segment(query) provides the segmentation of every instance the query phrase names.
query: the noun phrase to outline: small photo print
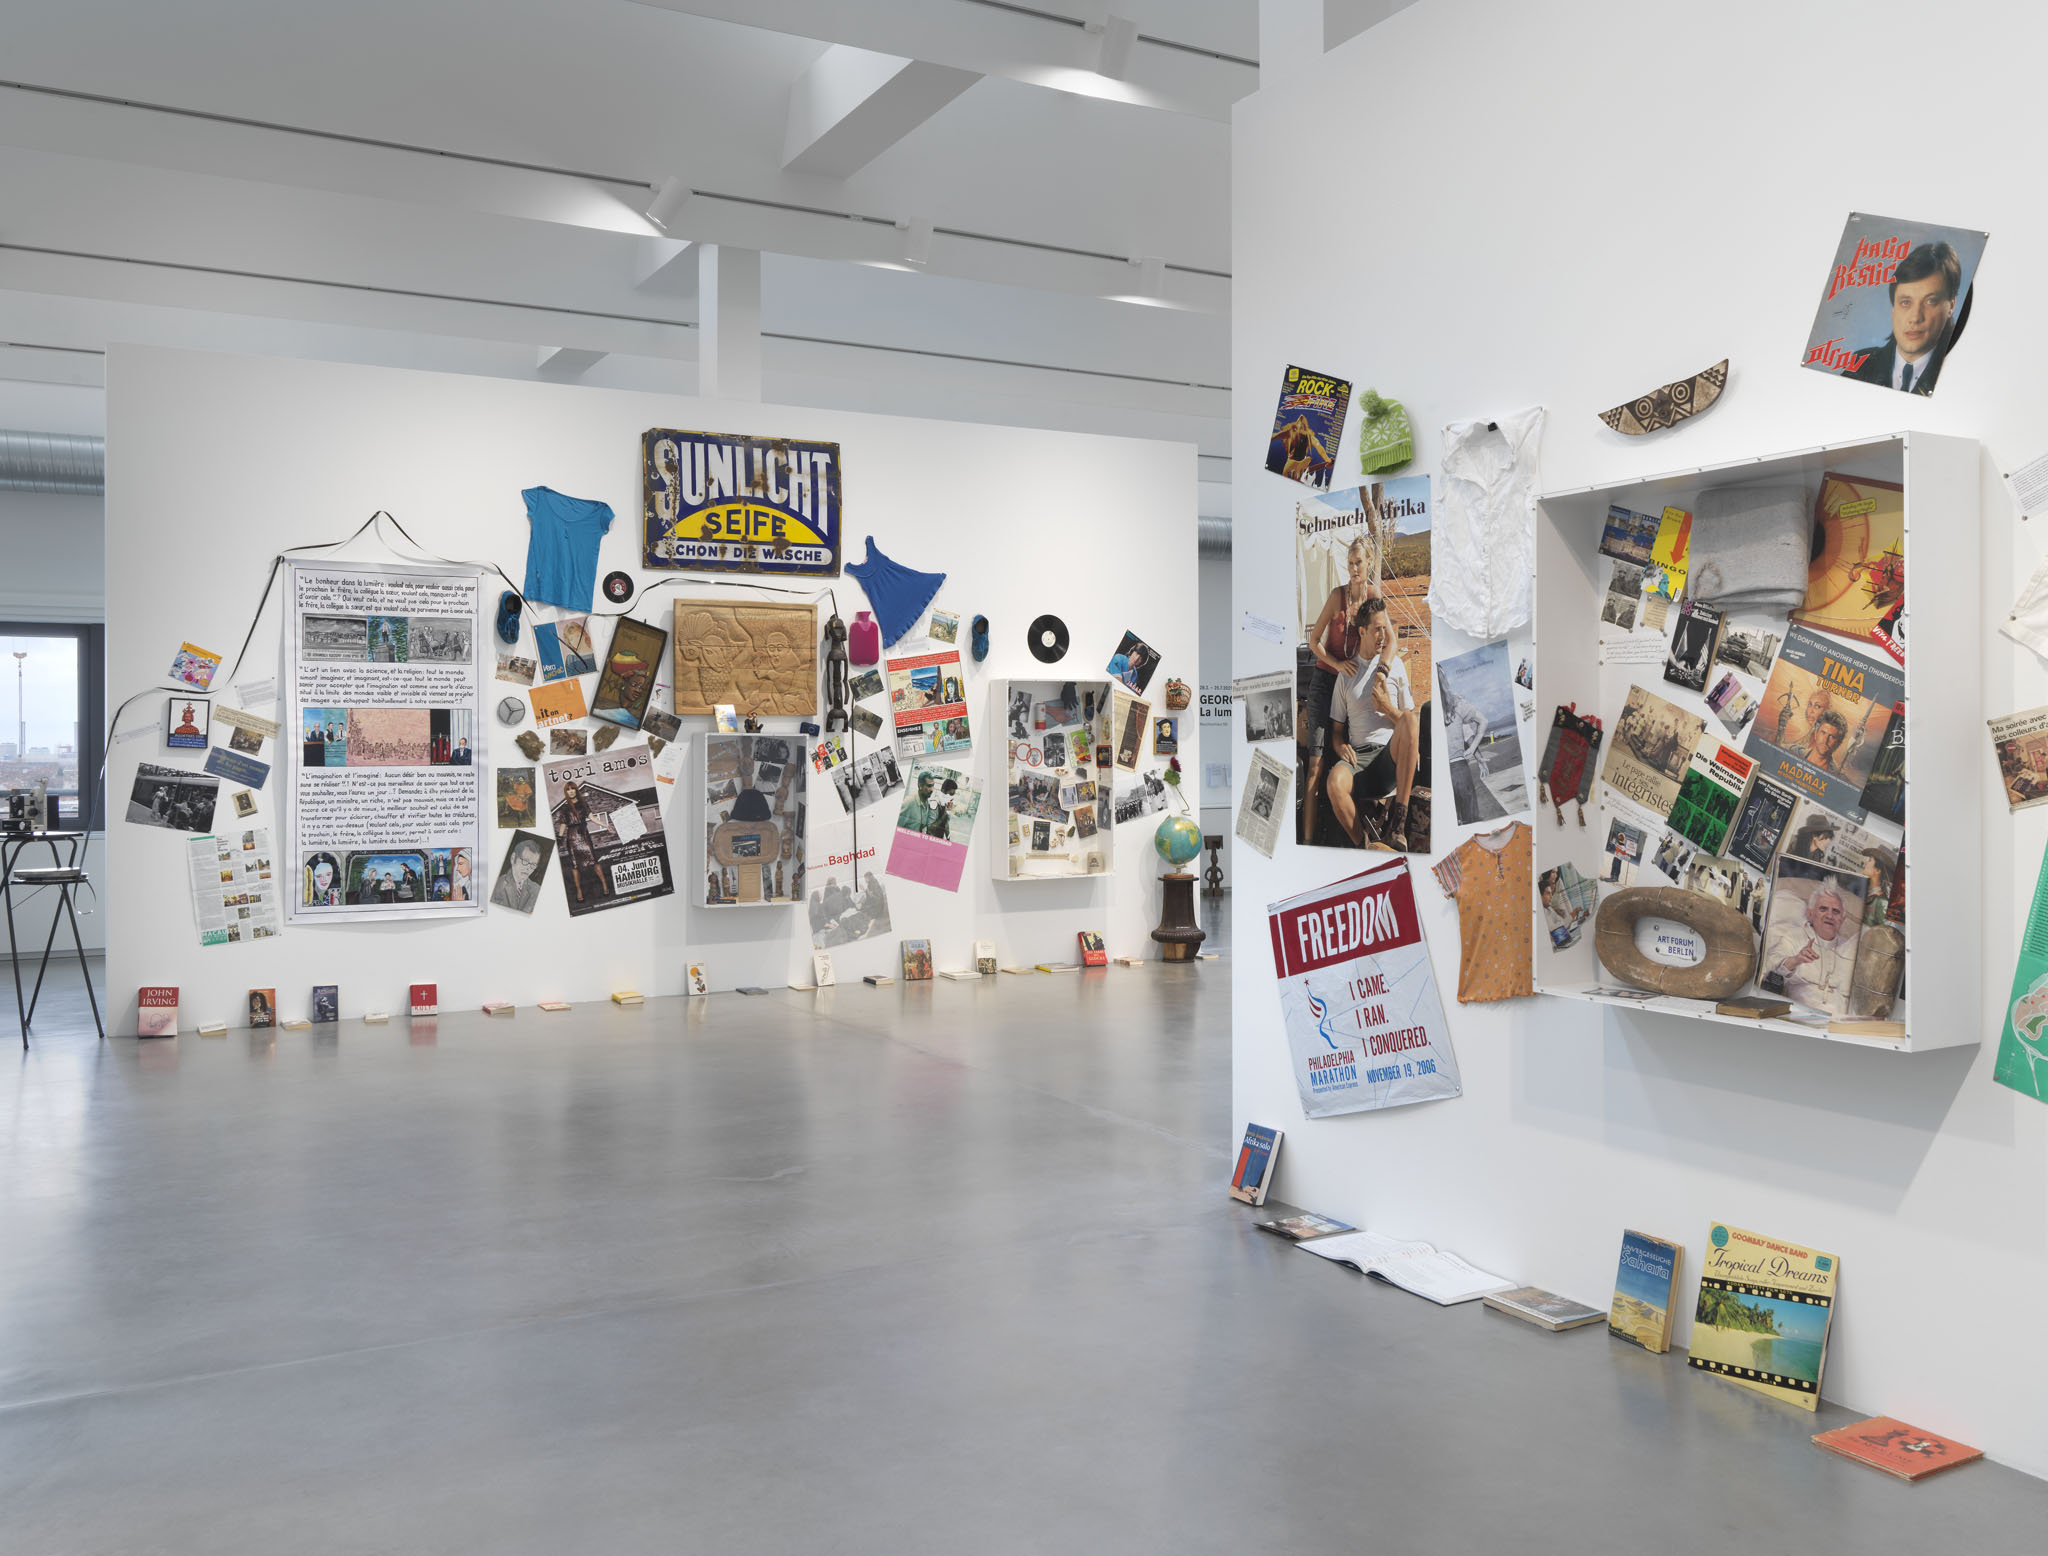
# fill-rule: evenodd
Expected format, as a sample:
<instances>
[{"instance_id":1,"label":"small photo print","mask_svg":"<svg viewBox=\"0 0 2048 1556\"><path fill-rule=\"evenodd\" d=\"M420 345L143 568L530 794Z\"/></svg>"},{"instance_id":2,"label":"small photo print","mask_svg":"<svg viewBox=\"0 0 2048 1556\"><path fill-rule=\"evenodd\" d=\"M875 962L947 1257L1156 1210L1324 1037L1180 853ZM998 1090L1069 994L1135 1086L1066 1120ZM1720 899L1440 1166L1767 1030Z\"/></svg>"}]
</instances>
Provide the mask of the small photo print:
<instances>
[{"instance_id":1,"label":"small photo print","mask_svg":"<svg viewBox=\"0 0 2048 1556\"><path fill-rule=\"evenodd\" d=\"M231 796L231 800L237 819L247 819L255 816L258 807L255 795L251 790L236 790Z\"/></svg>"},{"instance_id":2,"label":"small photo print","mask_svg":"<svg viewBox=\"0 0 2048 1556\"><path fill-rule=\"evenodd\" d=\"M665 741L674 741L679 737L681 728L679 718L671 713L650 708L642 717L642 729L651 737Z\"/></svg>"},{"instance_id":3,"label":"small photo print","mask_svg":"<svg viewBox=\"0 0 2048 1556\"><path fill-rule=\"evenodd\" d=\"M229 748L236 752L252 755L260 755L264 737L259 731L240 725L232 727L229 742Z\"/></svg>"},{"instance_id":4,"label":"small photo print","mask_svg":"<svg viewBox=\"0 0 2048 1556\"><path fill-rule=\"evenodd\" d=\"M1157 668L1160 657L1157 651L1130 631L1126 631L1117 650L1110 659L1107 667L1108 673L1135 694L1143 695Z\"/></svg>"},{"instance_id":5,"label":"small photo print","mask_svg":"<svg viewBox=\"0 0 2048 1556\"><path fill-rule=\"evenodd\" d=\"M534 682L538 667L535 658L510 654L501 654L496 661L496 679L520 686L531 686Z\"/></svg>"},{"instance_id":6,"label":"small photo print","mask_svg":"<svg viewBox=\"0 0 2048 1556\"><path fill-rule=\"evenodd\" d=\"M862 738L871 740L880 737L883 727L881 717L871 710L860 706L854 706L850 712L851 727Z\"/></svg>"},{"instance_id":7,"label":"small photo print","mask_svg":"<svg viewBox=\"0 0 2048 1556\"><path fill-rule=\"evenodd\" d=\"M497 803L497 826L505 829L536 826L536 772L532 767L506 767L496 770Z\"/></svg>"},{"instance_id":8,"label":"small photo print","mask_svg":"<svg viewBox=\"0 0 2048 1556\"><path fill-rule=\"evenodd\" d=\"M1154 717L1154 734L1153 749L1156 756L1173 756L1178 754L1178 735L1179 717L1170 715Z\"/></svg>"},{"instance_id":9,"label":"small photo print","mask_svg":"<svg viewBox=\"0 0 2048 1556\"><path fill-rule=\"evenodd\" d=\"M857 701L881 695L884 689L883 677L878 667L871 667L853 676L849 683L849 695Z\"/></svg>"},{"instance_id":10,"label":"small photo print","mask_svg":"<svg viewBox=\"0 0 2048 1556\"><path fill-rule=\"evenodd\" d=\"M952 644L957 644L959 621L958 613L935 609L930 613L926 635L931 641Z\"/></svg>"},{"instance_id":11,"label":"small photo print","mask_svg":"<svg viewBox=\"0 0 2048 1556\"><path fill-rule=\"evenodd\" d=\"M550 756L579 756L588 754L588 732L579 728L566 728L556 727L549 730Z\"/></svg>"}]
</instances>

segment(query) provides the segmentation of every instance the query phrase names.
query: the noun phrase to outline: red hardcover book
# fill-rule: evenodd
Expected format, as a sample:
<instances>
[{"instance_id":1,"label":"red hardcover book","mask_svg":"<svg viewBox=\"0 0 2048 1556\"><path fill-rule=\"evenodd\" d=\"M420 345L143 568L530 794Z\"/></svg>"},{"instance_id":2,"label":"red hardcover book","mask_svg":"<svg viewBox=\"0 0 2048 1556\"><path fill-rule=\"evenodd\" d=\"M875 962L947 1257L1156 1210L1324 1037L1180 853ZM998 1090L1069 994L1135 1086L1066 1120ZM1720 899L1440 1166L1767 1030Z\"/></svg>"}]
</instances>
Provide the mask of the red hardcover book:
<instances>
[{"instance_id":1,"label":"red hardcover book","mask_svg":"<svg viewBox=\"0 0 2048 1556\"><path fill-rule=\"evenodd\" d=\"M437 984L428 983L409 985L409 1011L412 1016L429 1016L437 1014L438 1008Z\"/></svg>"},{"instance_id":2,"label":"red hardcover book","mask_svg":"<svg viewBox=\"0 0 2048 1556\"><path fill-rule=\"evenodd\" d=\"M176 986L141 986L138 991L137 1037L176 1036L178 1021L179 991Z\"/></svg>"},{"instance_id":3,"label":"red hardcover book","mask_svg":"<svg viewBox=\"0 0 2048 1556\"><path fill-rule=\"evenodd\" d=\"M1888 1417L1876 1417L1813 1436L1813 1442L1829 1451L1869 1465L1895 1477L1913 1481L1982 1456L1982 1451Z\"/></svg>"},{"instance_id":4,"label":"red hardcover book","mask_svg":"<svg viewBox=\"0 0 2048 1556\"><path fill-rule=\"evenodd\" d=\"M1082 964L1093 967L1106 966L1108 959L1103 937L1098 932L1082 931L1077 934Z\"/></svg>"}]
</instances>

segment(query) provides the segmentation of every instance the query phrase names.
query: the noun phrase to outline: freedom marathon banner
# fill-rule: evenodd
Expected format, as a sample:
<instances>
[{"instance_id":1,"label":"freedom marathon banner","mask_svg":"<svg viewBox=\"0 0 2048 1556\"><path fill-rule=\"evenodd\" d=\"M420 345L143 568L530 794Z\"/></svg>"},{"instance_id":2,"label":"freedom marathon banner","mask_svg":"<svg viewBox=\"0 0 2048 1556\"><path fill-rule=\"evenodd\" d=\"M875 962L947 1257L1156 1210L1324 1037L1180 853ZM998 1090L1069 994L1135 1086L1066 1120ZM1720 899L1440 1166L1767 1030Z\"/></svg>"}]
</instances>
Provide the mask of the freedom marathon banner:
<instances>
[{"instance_id":1,"label":"freedom marathon banner","mask_svg":"<svg viewBox=\"0 0 2048 1556\"><path fill-rule=\"evenodd\" d=\"M1461 1095L1460 1079L1429 954L1421 929L1407 860L1399 856L1360 874L1268 906L1268 917L1285 1031L1305 1115L1310 1118L1400 1106Z\"/></svg>"}]
</instances>

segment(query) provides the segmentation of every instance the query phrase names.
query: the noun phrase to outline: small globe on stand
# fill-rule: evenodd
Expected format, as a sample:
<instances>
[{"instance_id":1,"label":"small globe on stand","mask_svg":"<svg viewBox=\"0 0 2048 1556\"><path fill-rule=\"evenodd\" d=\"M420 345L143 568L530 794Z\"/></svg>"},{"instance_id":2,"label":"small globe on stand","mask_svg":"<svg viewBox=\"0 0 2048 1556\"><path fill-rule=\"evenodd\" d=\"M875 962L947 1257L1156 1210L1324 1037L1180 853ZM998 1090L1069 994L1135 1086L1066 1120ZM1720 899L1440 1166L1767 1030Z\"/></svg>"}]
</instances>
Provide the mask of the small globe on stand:
<instances>
[{"instance_id":1,"label":"small globe on stand","mask_svg":"<svg viewBox=\"0 0 2048 1556\"><path fill-rule=\"evenodd\" d=\"M1165 817L1156 829L1153 840L1156 853L1176 871L1199 856L1204 845L1198 823L1191 817L1181 813Z\"/></svg>"},{"instance_id":2,"label":"small globe on stand","mask_svg":"<svg viewBox=\"0 0 2048 1556\"><path fill-rule=\"evenodd\" d=\"M1150 937L1162 945L1163 960L1170 962L1192 961L1206 937L1195 916L1193 898L1194 875L1181 868L1198 857L1204 844L1200 828L1192 817L1182 813L1166 816L1154 832L1154 849L1171 868L1163 877L1162 918Z\"/></svg>"}]
</instances>

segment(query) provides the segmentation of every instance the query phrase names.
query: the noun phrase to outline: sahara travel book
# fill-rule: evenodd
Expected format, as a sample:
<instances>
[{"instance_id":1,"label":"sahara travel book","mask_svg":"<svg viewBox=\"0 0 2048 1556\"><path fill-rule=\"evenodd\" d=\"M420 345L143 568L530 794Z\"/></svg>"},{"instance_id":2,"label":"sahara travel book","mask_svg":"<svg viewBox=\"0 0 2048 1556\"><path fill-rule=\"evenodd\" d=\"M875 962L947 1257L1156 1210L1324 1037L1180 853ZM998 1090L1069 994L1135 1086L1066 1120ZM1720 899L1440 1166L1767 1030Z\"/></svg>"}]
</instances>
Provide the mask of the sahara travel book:
<instances>
[{"instance_id":1,"label":"sahara travel book","mask_svg":"<svg viewBox=\"0 0 2048 1556\"><path fill-rule=\"evenodd\" d=\"M1229 1192L1233 1198L1256 1206L1264 1205L1282 1136L1280 1130L1252 1123L1248 1124L1233 1174Z\"/></svg>"},{"instance_id":2,"label":"sahara travel book","mask_svg":"<svg viewBox=\"0 0 2048 1556\"><path fill-rule=\"evenodd\" d=\"M1687 1364L1810 1411L1817 1410L1831 1312L1839 1276L1838 1257L1720 1223L1710 1226Z\"/></svg>"},{"instance_id":3,"label":"sahara travel book","mask_svg":"<svg viewBox=\"0 0 2048 1556\"><path fill-rule=\"evenodd\" d=\"M1624 1230L1616 1283L1609 1315L1609 1333L1660 1355L1669 1349L1677 1287L1683 1263L1683 1246L1636 1231Z\"/></svg>"}]
</instances>

